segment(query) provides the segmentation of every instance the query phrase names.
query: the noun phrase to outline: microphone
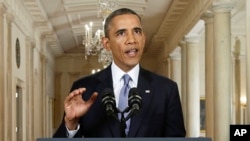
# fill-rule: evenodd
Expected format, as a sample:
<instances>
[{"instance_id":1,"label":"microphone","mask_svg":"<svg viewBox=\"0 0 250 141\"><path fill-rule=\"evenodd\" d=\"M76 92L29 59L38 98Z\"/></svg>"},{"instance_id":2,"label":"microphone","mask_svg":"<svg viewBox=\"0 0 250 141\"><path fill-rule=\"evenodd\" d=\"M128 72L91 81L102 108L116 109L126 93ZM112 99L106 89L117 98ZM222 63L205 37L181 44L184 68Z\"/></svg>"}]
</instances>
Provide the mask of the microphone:
<instances>
[{"instance_id":1,"label":"microphone","mask_svg":"<svg viewBox=\"0 0 250 141\"><path fill-rule=\"evenodd\" d=\"M116 115L117 111L116 104L114 95L113 90L109 88L105 88L102 94L102 104L104 105L105 109L107 115L114 118L118 120L117 113Z\"/></svg>"},{"instance_id":2,"label":"microphone","mask_svg":"<svg viewBox=\"0 0 250 141\"><path fill-rule=\"evenodd\" d=\"M130 113L128 115L125 120L129 119L130 117L139 112L140 109L142 104L142 100L141 96L140 96L138 91L137 88L131 88L129 92L128 103L130 109Z\"/></svg>"}]
</instances>

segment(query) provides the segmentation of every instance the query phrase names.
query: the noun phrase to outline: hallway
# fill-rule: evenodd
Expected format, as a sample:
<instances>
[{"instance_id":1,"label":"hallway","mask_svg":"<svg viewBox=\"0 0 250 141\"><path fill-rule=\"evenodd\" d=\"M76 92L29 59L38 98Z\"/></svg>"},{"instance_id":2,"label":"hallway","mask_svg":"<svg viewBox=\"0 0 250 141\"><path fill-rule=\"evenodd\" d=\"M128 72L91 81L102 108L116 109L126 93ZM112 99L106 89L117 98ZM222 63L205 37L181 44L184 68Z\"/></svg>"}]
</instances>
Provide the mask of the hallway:
<instances>
[{"instance_id":1,"label":"hallway","mask_svg":"<svg viewBox=\"0 0 250 141\"><path fill-rule=\"evenodd\" d=\"M151 0L146 1L140 0L133 4L119 0L121 6L130 6L139 11L142 16L148 39L147 46L141 61L142 66L156 73L172 79L177 82L181 97L187 133L187 137L210 137L215 141L229 140L229 124L250 124L250 117L250 63L249 59L250 53L250 0L199 0L195 1L191 0L169 0L162 4ZM86 57L83 43L84 33L84 22L94 18L97 6L94 2L89 0L83 1L56 0L52 2L48 0L37 1L33 0L0 0L0 92L3 96L0 100L1 127L0 132L0 141L32 141L39 137L51 137L59 125L63 117L63 102L71 87L73 81L79 78L103 69L104 65L98 62L98 56L92 55ZM85 8L85 14L80 13L81 8ZM89 5L89 18L87 10L86 5ZM69 18L64 20L61 16ZM80 9L74 9L79 5ZM98 23L99 18L94 21ZM99 28L94 26L93 30ZM78 23L77 19L82 21ZM59 23L64 21L68 23ZM66 40L68 38L73 40Z\"/></svg>"}]
</instances>

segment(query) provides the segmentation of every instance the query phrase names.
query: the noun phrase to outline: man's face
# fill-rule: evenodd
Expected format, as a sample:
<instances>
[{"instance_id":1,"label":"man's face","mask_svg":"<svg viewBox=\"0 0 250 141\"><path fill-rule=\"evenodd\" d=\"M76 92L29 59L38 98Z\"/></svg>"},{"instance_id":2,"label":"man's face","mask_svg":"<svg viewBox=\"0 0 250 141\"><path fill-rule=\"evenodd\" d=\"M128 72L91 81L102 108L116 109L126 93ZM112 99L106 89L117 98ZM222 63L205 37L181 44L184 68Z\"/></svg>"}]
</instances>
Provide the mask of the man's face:
<instances>
[{"instance_id":1,"label":"man's face","mask_svg":"<svg viewBox=\"0 0 250 141\"><path fill-rule=\"evenodd\" d=\"M103 39L103 44L105 48L112 51L114 61L122 70L126 72L130 70L136 65L138 64L142 55L145 43L145 36L140 22L137 16L132 14L127 14L123 15L120 15L113 18L110 25L109 26L109 37Z\"/></svg>"}]
</instances>

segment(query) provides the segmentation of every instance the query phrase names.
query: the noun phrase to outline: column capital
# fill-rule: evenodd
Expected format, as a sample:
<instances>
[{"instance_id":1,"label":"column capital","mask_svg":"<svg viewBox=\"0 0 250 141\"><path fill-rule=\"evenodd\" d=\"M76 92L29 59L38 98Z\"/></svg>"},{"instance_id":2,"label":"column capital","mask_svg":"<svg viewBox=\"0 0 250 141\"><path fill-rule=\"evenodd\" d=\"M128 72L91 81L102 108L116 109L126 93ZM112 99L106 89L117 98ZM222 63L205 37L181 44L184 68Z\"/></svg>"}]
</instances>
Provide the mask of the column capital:
<instances>
[{"instance_id":1,"label":"column capital","mask_svg":"<svg viewBox=\"0 0 250 141\"><path fill-rule=\"evenodd\" d=\"M171 60L181 60L181 47L177 47L173 52L169 54L169 56Z\"/></svg>"},{"instance_id":2,"label":"column capital","mask_svg":"<svg viewBox=\"0 0 250 141\"><path fill-rule=\"evenodd\" d=\"M2 2L0 4L0 16L4 14L7 10L7 9L6 5Z\"/></svg>"},{"instance_id":3,"label":"column capital","mask_svg":"<svg viewBox=\"0 0 250 141\"><path fill-rule=\"evenodd\" d=\"M201 38L199 35L195 34L189 34L191 35L186 35L185 37L185 41L188 43L199 43Z\"/></svg>"},{"instance_id":4,"label":"column capital","mask_svg":"<svg viewBox=\"0 0 250 141\"><path fill-rule=\"evenodd\" d=\"M206 23L211 21L212 18L213 20L213 15L214 15L212 11L209 10L207 11L206 12L202 14L201 19L203 19L205 21L205 25Z\"/></svg>"},{"instance_id":5,"label":"column capital","mask_svg":"<svg viewBox=\"0 0 250 141\"><path fill-rule=\"evenodd\" d=\"M14 15L11 13L7 13L6 17L7 21L9 24L13 22L15 19Z\"/></svg>"},{"instance_id":6,"label":"column capital","mask_svg":"<svg viewBox=\"0 0 250 141\"><path fill-rule=\"evenodd\" d=\"M45 64L48 62L46 56L43 54L41 54L40 57L42 63Z\"/></svg>"},{"instance_id":7,"label":"column capital","mask_svg":"<svg viewBox=\"0 0 250 141\"><path fill-rule=\"evenodd\" d=\"M178 44L181 48L186 47L186 41L185 40L181 40Z\"/></svg>"},{"instance_id":8,"label":"column capital","mask_svg":"<svg viewBox=\"0 0 250 141\"><path fill-rule=\"evenodd\" d=\"M236 36L235 39L234 52L233 53L234 57L239 58L241 50L241 43L239 37Z\"/></svg>"},{"instance_id":9,"label":"column capital","mask_svg":"<svg viewBox=\"0 0 250 141\"><path fill-rule=\"evenodd\" d=\"M220 1L218 2L214 2L212 8L213 12L219 13L224 12L230 12L231 11L233 7L233 3L228 1L229 2L224 1Z\"/></svg>"},{"instance_id":10,"label":"column capital","mask_svg":"<svg viewBox=\"0 0 250 141\"><path fill-rule=\"evenodd\" d=\"M31 49L32 48L35 48L35 40L32 38L28 36L26 36L25 40L26 44L30 44Z\"/></svg>"}]
</instances>

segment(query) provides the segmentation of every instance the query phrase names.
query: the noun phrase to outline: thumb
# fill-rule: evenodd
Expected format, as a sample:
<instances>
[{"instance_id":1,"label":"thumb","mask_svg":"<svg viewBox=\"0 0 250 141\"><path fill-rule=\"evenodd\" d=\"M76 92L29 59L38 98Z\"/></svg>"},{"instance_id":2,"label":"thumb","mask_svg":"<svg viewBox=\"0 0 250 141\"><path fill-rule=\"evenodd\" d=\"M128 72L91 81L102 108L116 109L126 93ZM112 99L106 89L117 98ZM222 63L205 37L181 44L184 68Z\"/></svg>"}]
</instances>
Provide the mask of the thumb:
<instances>
[{"instance_id":1,"label":"thumb","mask_svg":"<svg viewBox=\"0 0 250 141\"><path fill-rule=\"evenodd\" d=\"M91 96L89 100L88 99L87 104L92 105L96 99L98 95L97 91L96 93L95 91Z\"/></svg>"}]
</instances>

